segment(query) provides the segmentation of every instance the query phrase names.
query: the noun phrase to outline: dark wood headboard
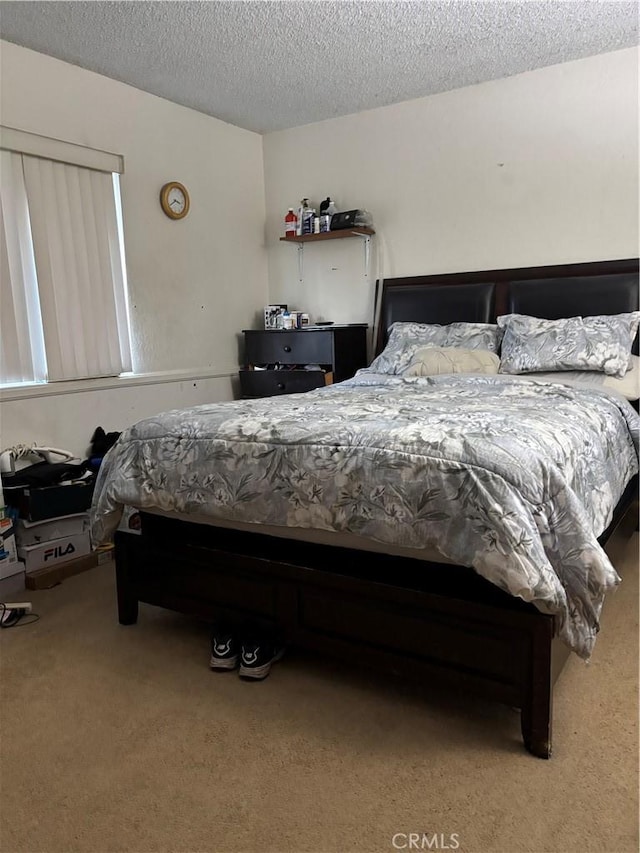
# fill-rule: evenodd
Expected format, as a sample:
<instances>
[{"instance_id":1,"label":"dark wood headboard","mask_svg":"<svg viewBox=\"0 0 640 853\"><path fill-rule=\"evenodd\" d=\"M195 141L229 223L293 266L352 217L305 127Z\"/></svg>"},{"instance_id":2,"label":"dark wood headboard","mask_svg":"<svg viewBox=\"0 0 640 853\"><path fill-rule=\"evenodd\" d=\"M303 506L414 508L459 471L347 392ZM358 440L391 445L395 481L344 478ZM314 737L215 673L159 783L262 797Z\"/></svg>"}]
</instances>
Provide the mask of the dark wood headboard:
<instances>
[{"instance_id":1,"label":"dark wood headboard","mask_svg":"<svg viewBox=\"0 0 640 853\"><path fill-rule=\"evenodd\" d=\"M385 346L390 325L397 321L447 324L455 321L476 322L495 322L495 317L512 312L554 319L563 317L623 313L639 309L638 277L640 266L638 258L596 262L386 279L377 282L376 305L380 295L374 351L377 355ZM638 352L638 342L636 338L633 351Z\"/></svg>"}]
</instances>

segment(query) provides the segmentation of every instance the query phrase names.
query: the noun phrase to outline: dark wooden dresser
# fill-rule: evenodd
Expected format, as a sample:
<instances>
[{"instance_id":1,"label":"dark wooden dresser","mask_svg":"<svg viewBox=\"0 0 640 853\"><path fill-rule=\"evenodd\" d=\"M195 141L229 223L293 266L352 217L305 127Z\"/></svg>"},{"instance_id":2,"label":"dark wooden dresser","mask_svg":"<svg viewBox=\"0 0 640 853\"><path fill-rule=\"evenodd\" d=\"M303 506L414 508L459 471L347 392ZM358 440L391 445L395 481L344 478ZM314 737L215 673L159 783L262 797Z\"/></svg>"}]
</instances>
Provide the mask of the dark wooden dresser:
<instances>
[{"instance_id":1,"label":"dark wooden dresser","mask_svg":"<svg viewBox=\"0 0 640 853\"><path fill-rule=\"evenodd\" d=\"M244 330L245 350L245 368L240 371L240 384L243 397L259 397L304 392L352 377L357 370L367 365L366 324L354 324L307 328L292 330ZM304 369L310 365L319 365L317 369Z\"/></svg>"}]
</instances>

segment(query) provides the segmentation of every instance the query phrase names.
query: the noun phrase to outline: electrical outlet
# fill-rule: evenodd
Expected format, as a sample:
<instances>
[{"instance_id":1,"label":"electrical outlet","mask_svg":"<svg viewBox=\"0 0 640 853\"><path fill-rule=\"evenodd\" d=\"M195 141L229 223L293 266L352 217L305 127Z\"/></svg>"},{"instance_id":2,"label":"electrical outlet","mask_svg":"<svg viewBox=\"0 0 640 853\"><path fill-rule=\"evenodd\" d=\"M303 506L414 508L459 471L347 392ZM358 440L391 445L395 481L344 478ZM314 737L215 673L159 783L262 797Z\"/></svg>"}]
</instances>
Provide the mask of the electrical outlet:
<instances>
[{"instance_id":1,"label":"electrical outlet","mask_svg":"<svg viewBox=\"0 0 640 853\"><path fill-rule=\"evenodd\" d=\"M6 610L22 610L26 613L30 613L32 610L32 606L31 602L5 602L4 606Z\"/></svg>"}]
</instances>

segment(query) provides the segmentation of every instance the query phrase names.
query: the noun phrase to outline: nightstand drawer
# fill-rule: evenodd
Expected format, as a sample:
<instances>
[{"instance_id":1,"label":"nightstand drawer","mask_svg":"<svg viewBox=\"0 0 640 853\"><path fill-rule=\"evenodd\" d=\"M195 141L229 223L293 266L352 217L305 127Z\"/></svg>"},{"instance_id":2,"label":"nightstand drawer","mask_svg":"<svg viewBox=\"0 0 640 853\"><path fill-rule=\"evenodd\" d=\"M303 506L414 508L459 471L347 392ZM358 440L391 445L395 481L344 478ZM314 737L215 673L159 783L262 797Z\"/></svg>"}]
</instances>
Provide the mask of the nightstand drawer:
<instances>
[{"instance_id":1,"label":"nightstand drawer","mask_svg":"<svg viewBox=\"0 0 640 853\"><path fill-rule=\"evenodd\" d=\"M245 344L244 367L240 372L241 395L246 398L305 392L332 382L340 382L353 376L358 369L366 366L366 324L352 324L292 330L243 330ZM269 369L251 370L256 366ZM279 364L286 369L276 369Z\"/></svg>"},{"instance_id":2,"label":"nightstand drawer","mask_svg":"<svg viewBox=\"0 0 640 853\"><path fill-rule=\"evenodd\" d=\"M306 392L318 388L323 387L326 383L327 374L320 371L294 370L241 370L239 375L241 389L243 397L259 397Z\"/></svg>"},{"instance_id":3,"label":"nightstand drawer","mask_svg":"<svg viewBox=\"0 0 640 853\"><path fill-rule=\"evenodd\" d=\"M332 364L334 360L333 353L333 335L331 331L287 332L289 331L253 332L245 332L246 352L245 358L248 364Z\"/></svg>"}]
</instances>

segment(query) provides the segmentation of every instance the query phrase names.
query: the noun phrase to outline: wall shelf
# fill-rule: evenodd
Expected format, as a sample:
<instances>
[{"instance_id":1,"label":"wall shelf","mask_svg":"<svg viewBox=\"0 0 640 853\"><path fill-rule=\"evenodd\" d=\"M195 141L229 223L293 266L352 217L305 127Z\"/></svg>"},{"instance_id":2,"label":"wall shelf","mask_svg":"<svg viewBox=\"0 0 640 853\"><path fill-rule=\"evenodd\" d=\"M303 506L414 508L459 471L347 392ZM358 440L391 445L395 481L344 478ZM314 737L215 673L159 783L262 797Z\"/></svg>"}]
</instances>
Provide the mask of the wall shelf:
<instances>
[{"instance_id":1,"label":"wall shelf","mask_svg":"<svg viewBox=\"0 0 640 853\"><path fill-rule=\"evenodd\" d=\"M284 236L279 238L281 242L297 243L298 247L298 266L299 280L303 282L303 251L305 243L347 238L358 237L363 238L364 252L364 275L365 279L369 279L369 271L370 251L371 237L376 233L373 229L366 227L352 227L350 228L314 234L310 234L290 236Z\"/></svg>"},{"instance_id":2,"label":"wall shelf","mask_svg":"<svg viewBox=\"0 0 640 853\"><path fill-rule=\"evenodd\" d=\"M347 238L356 236L367 237L375 234L374 229L363 227L354 227L315 234L310 234L280 237L280 241L289 242L301 243L335 239Z\"/></svg>"}]
</instances>

